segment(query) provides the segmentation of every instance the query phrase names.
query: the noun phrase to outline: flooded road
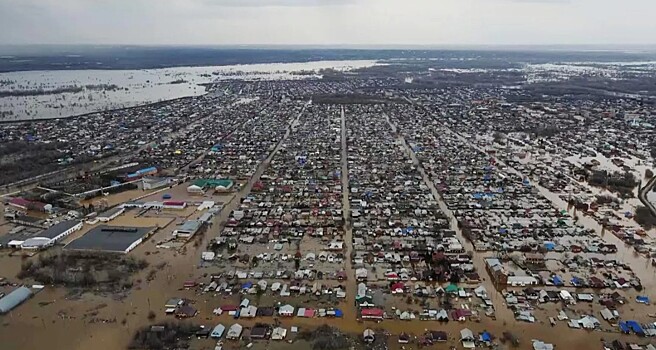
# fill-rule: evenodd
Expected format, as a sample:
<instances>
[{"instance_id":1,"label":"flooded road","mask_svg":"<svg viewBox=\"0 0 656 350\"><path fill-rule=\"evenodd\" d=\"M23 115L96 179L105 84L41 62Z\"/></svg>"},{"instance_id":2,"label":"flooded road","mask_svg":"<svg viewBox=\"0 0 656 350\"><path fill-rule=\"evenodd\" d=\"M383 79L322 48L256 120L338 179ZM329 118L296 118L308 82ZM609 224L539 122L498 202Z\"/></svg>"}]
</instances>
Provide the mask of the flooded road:
<instances>
[{"instance_id":1,"label":"flooded road","mask_svg":"<svg viewBox=\"0 0 656 350\"><path fill-rule=\"evenodd\" d=\"M355 308L355 292L357 289L357 282L355 278L355 271L353 267L353 260L351 256L353 252L353 233L350 215L350 201L349 196L350 192L349 183L348 158L348 147L345 109L342 105L340 112L341 128L341 175L342 197L342 210L344 221L344 229L345 235L344 239L346 247L344 254L346 261L345 271L347 272L346 290L347 294L346 299L346 306L349 311L347 315L353 314L355 318L357 311Z\"/></svg>"}]
</instances>

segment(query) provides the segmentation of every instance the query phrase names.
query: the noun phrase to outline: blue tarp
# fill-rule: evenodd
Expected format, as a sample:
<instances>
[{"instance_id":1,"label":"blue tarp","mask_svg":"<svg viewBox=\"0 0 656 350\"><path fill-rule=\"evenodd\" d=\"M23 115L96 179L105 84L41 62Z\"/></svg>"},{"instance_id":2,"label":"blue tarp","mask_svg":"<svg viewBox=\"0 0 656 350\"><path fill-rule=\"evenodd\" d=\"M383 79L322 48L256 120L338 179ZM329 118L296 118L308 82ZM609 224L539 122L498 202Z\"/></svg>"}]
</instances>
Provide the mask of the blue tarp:
<instances>
[{"instance_id":1,"label":"blue tarp","mask_svg":"<svg viewBox=\"0 0 656 350\"><path fill-rule=\"evenodd\" d=\"M555 243L553 242L544 242L544 246L547 251L551 251L555 249Z\"/></svg>"},{"instance_id":2,"label":"blue tarp","mask_svg":"<svg viewBox=\"0 0 656 350\"><path fill-rule=\"evenodd\" d=\"M253 283L251 282L244 282L246 283L242 284L242 289L248 289L252 287L253 285Z\"/></svg>"},{"instance_id":3,"label":"blue tarp","mask_svg":"<svg viewBox=\"0 0 656 350\"><path fill-rule=\"evenodd\" d=\"M626 322L621 321L620 323L619 321L619 327L622 332L628 334L630 333L630 329L627 325Z\"/></svg>"},{"instance_id":4,"label":"blue tarp","mask_svg":"<svg viewBox=\"0 0 656 350\"><path fill-rule=\"evenodd\" d=\"M343 317L343 313L341 309L336 309L334 310L335 312L335 317L341 318Z\"/></svg>"},{"instance_id":5,"label":"blue tarp","mask_svg":"<svg viewBox=\"0 0 656 350\"><path fill-rule=\"evenodd\" d=\"M626 326L628 326L632 331L638 335L643 335L645 334L643 329L642 328L642 327L637 321L633 320L628 320L630 321L626 321Z\"/></svg>"},{"instance_id":6,"label":"blue tarp","mask_svg":"<svg viewBox=\"0 0 656 350\"><path fill-rule=\"evenodd\" d=\"M636 301L640 303L649 304L650 301L648 296L637 296L636 299Z\"/></svg>"},{"instance_id":7,"label":"blue tarp","mask_svg":"<svg viewBox=\"0 0 656 350\"><path fill-rule=\"evenodd\" d=\"M509 231L505 228L500 228L499 231L499 233L504 234L505 234Z\"/></svg>"},{"instance_id":8,"label":"blue tarp","mask_svg":"<svg viewBox=\"0 0 656 350\"><path fill-rule=\"evenodd\" d=\"M576 286L582 285L583 283L583 282L580 278L576 277L574 277L571 279L571 283Z\"/></svg>"},{"instance_id":9,"label":"blue tarp","mask_svg":"<svg viewBox=\"0 0 656 350\"><path fill-rule=\"evenodd\" d=\"M480 334L480 340L484 342L488 342L491 341L491 334L486 331Z\"/></svg>"},{"instance_id":10,"label":"blue tarp","mask_svg":"<svg viewBox=\"0 0 656 350\"><path fill-rule=\"evenodd\" d=\"M554 276L552 279L554 285L559 286L565 285L564 284L561 277L559 276Z\"/></svg>"}]
</instances>

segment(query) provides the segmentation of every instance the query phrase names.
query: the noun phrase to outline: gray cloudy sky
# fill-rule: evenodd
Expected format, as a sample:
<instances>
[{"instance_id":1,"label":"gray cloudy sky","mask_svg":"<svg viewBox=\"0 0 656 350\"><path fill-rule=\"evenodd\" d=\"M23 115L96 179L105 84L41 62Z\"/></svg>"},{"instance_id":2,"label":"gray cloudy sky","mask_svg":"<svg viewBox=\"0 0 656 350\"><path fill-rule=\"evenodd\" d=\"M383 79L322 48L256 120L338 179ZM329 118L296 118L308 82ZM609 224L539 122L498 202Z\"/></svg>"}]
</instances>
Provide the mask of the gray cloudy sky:
<instances>
[{"instance_id":1,"label":"gray cloudy sky","mask_svg":"<svg viewBox=\"0 0 656 350\"><path fill-rule=\"evenodd\" d=\"M476 44L500 45L511 44L656 44L656 22L652 18L656 12L656 0L0 0L0 44L77 43L102 44L362 44L370 45L391 44L419 45Z\"/></svg>"}]
</instances>

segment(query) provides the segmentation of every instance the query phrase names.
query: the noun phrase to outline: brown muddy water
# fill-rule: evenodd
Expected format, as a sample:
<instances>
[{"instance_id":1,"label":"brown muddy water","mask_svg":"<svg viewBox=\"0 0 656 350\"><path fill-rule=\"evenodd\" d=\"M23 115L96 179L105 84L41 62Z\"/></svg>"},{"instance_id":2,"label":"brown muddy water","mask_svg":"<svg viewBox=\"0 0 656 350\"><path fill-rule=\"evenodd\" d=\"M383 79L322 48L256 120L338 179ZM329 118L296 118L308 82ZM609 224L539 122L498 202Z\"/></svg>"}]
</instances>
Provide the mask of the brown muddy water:
<instances>
[{"instance_id":1,"label":"brown muddy water","mask_svg":"<svg viewBox=\"0 0 656 350\"><path fill-rule=\"evenodd\" d=\"M0 316L0 350L64 349L69 350L117 350L126 348L136 330L151 323L173 319L164 314L163 305L170 297L184 297L194 300L200 314L191 322L213 326L219 323L228 326L235 322L229 315L216 316L211 313L214 308L227 303L225 299L208 295L198 295L193 291L179 289L185 280L202 278L206 270L199 268L200 255L208 240L214 236L231 211L249 191L281 145L261 164L253 178L226 206L198 247L188 243L184 252L155 248L155 242L167 238L175 225L171 221L153 237L129 254L148 260L150 266L132 279L137 282L127 297L121 300L114 300L112 295L99 296L89 293L71 299L64 288L49 287L7 315ZM404 332L420 335L428 329L447 331L450 338L448 344L461 348L458 342L459 331L466 327L476 332L488 331L499 338L504 331L510 331L520 338L520 349L531 349L530 339L538 339L555 344L558 349L594 350L602 348L601 340L619 339L644 344L648 340L612 332L589 331L569 329L563 321L552 328L546 317L556 315L560 305L548 305L538 312L538 323L530 324L517 322L487 277L483 263L484 254L475 254L474 263L496 308L496 321L484 316L480 322L451 322L444 324L433 321L412 321L386 320L382 322L358 322L354 304L355 282L351 277L347 282L347 299L338 305L344 312L344 319L320 319L280 318L281 323L287 327L312 328L322 324L332 325L347 333L360 334L366 328L382 328L395 335ZM653 268L645 258L638 255L609 233L603 237L620 248L618 258L630 264L646 288L643 293L656 300L656 281ZM14 277L20 269L21 259L2 251L0 255L0 275L16 281ZM628 319L633 318L645 322L649 320L648 314L656 311L654 306L640 306L631 300L631 305L623 307L622 314ZM304 343L290 345L284 342L269 345L257 344L255 349L305 349L310 347ZM215 342L210 340L193 340L193 349L212 349ZM146 276L153 267L165 262L165 267L159 270L152 281L147 281ZM273 318L259 318L255 320L238 320L242 325L249 326L256 322L273 322ZM580 221L584 226L601 230L595 222L582 217ZM421 167L421 174L438 200L437 192ZM392 349L401 349L392 335L390 343ZM152 322L147 318L151 309L158 317ZM343 207L347 213L348 195L345 194ZM454 220L442 201L439 206ZM416 349L417 345L408 343L404 349ZM226 342L226 348L237 348L235 343ZM343 163L342 174L347 177L347 165ZM602 320L603 329L613 328ZM445 349L448 345L438 345L431 348ZM550 198L560 207L557 196ZM413 154L408 150L409 156L416 160ZM347 263L347 269L352 272L352 267ZM349 186L343 182L345 192ZM346 138L342 135L343 148ZM467 242L467 249L474 250ZM350 237L348 226L346 236ZM594 316L600 318L597 311Z\"/></svg>"}]
</instances>

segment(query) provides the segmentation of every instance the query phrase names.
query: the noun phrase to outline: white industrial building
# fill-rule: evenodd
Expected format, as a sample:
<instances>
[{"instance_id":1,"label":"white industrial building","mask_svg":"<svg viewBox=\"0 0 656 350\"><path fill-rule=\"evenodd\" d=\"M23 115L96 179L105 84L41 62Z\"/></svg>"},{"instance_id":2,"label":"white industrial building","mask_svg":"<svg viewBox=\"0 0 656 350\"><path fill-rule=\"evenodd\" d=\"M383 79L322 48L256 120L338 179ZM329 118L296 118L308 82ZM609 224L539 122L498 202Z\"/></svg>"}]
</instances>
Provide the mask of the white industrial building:
<instances>
[{"instance_id":1,"label":"white industrial building","mask_svg":"<svg viewBox=\"0 0 656 350\"><path fill-rule=\"evenodd\" d=\"M96 217L99 221L104 222L108 222L112 220L120 215L125 212L125 208L121 207L117 207L108 210L100 214Z\"/></svg>"},{"instance_id":2,"label":"white industrial building","mask_svg":"<svg viewBox=\"0 0 656 350\"><path fill-rule=\"evenodd\" d=\"M202 226L204 222L197 220L188 220L180 227L173 231L173 236L180 238L188 238L194 236Z\"/></svg>"},{"instance_id":3,"label":"white industrial building","mask_svg":"<svg viewBox=\"0 0 656 350\"><path fill-rule=\"evenodd\" d=\"M149 190L161 188L169 186L174 183L174 179L173 178L165 177L145 177L143 178L142 179L142 186L144 190Z\"/></svg>"},{"instance_id":4,"label":"white industrial building","mask_svg":"<svg viewBox=\"0 0 656 350\"><path fill-rule=\"evenodd\" d=\"M82 228L82 221L68 220L54 225L34 236L24 241L13 241L8 244L15 247L19 246L23 249L42 249L53 245L58 241L78 230Z\"/></svg>"}]
</instances>

